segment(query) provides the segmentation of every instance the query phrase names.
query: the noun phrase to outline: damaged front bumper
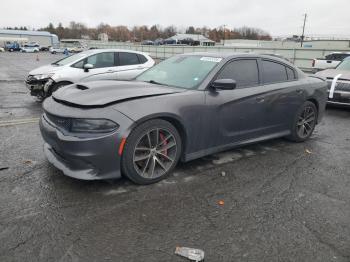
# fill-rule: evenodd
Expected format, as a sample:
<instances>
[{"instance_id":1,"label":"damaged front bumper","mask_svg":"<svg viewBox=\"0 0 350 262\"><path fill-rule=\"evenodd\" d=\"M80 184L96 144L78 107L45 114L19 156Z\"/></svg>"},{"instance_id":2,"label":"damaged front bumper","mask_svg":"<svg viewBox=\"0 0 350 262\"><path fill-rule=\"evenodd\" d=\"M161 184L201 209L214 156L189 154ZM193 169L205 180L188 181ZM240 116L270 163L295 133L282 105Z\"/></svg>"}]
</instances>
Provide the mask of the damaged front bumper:
<instances>
[{"instance_id":1,"label":"damaged front bumper","mask_svg":"<svg viewBox=\"0 0 350 262\"><path fill-rule=\"evenodd\" d=\"M26 79L25 82L26 86L29 90L31 95L33 96L40 97L46 97L46 95L51 86L55 83L51 78L39 79L38 79L33 76L29 75Z\"/></svg>"}]
</instances>

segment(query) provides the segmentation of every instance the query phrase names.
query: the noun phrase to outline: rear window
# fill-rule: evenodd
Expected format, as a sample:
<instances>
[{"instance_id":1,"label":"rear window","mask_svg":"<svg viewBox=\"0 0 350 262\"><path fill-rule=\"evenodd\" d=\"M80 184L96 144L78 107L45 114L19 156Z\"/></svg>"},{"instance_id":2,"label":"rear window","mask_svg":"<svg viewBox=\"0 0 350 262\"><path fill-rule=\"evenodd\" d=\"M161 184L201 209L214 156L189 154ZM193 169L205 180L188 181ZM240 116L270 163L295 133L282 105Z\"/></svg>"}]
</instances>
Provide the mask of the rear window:
<instances>
[{"instance_id":1,"label":"rear window","mask_svg":"<svg viewBox=\"0 0 350 262\"><path fill-rule=\"evenodd\" d=\"M119 54L119 64L120 66L131 65L140 64L139 58L138 58L137 54L133 53L121 52Z\"/></svg>"},{"instance_id":2,"label":"rear window","mask_svg":"<svg viewBox=\"0 0 350 262\"><path fill-rule=\"evenodd\" d=\"M292 80L296 79L294 70L290 69L292 68L286 67L287 74L288 78L288 80Z\"/></svg>"},{"instance_id":3,"label":"rear window","mask_svg":"<svg viewBox=\"0 0 350 262\"><path fill-rule=\"evenodd\" d=\"M288 79L286 68L284 65L274 62L266 60L263 60L262 62L263 72L263 76L264 82L265 84L282 82L285 81L289 80Z\"/></svg>"},{"instance_id":4,"label":"rear window","mask_svg":"<svg viewBox=\"0 0 350 262\"><path fill-rule=\"evenodd\" d=\"M140 62L140 64L143 64L147 62L148 61L146 57L140 54L137 54L138 58Z\"/></svg>"}]
</instances>

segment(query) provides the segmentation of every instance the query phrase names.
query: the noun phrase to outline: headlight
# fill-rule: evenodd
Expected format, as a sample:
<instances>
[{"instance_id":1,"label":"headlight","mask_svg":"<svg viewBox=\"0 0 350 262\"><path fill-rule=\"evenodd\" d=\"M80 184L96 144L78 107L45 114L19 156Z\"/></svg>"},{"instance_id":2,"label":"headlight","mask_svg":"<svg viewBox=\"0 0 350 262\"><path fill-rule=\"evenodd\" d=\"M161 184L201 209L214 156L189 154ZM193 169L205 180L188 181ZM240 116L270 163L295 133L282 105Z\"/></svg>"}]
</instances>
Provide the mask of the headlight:
<instances>
[{"instance_id":1,"label":"headlight","mask_svg":"<svg viewBox=\"0 0 350 262\"><path fill-rule=\"evenodd\" d=\"M71 132L80 133L107 133L111 132L115 130L120 126L114 122L110 120L104 119L71 119Z\"/></svg>"},{"instance_id":2,"label":"headlight","mask_svg":"<svg viewBox=\"0 0 350 262\"><path fill-rule=\"evenodd\" d=\"M44 74L34 75L34 76L37 80L41 80L49 78L53 76L54 74L55 73L52 73L48 74Z\"/></svg>"}]
</instances>

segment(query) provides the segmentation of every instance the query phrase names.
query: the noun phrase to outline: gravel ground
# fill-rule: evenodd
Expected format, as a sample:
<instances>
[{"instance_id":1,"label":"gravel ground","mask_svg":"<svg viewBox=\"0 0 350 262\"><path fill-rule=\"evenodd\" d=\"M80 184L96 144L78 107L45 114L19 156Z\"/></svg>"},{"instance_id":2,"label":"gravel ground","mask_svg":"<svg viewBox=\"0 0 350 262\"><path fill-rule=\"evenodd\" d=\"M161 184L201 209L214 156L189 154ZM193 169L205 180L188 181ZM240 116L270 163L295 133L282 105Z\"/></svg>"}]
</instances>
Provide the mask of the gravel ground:
<instances>
[{"instance_id":1,"label":"gravel ground","mask_svg":"<svg viewBox=\"0 0 350 262\"><path fill-rule=\"evenodd\" d=\"M28 71L40 65L54 61L61 56L44 53L39 53L39 62L34 54L0 53L0 246L0 261L188 261L173 254L176 246L186 246L200 248L205 251L207 261L350 261L350 131L350 109L328 108L325 117L309 141L297 144L281 139L274 140L225 152L180 165L170 177L157 184L146 186L136 186L124 178L113 183L75 180L67 177L48 163L42 151L43 142L39 130L37 120L41 112L41 104L28 95L23 80ZM9 120L26 121L21 124L4 122Z\"/></svg>"}]
</instances>

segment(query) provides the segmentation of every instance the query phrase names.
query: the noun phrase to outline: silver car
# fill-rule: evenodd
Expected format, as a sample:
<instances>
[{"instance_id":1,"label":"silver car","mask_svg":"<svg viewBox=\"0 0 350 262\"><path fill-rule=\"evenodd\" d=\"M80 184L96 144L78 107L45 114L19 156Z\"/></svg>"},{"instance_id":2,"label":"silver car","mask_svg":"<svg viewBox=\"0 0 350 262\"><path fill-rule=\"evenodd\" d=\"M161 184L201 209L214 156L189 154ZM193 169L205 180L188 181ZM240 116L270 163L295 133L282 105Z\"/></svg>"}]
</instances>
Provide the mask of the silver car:
<instances>
[{"instance_id":1,"label":"silver car","mask_svg":"<svg viewBox=\"0 0 350 262\"><path fill-rule=\"evenodd\" d=\"M82 52L59 60L49 65L43 66L31 71L25 81L31 95L43 99L49 96L60 87L74 83L98 80L128 80L132 79L155 64L154 60L150 56L145 53L127 50L109 49L97 49Z\"/></svg>"}]
</instances>

